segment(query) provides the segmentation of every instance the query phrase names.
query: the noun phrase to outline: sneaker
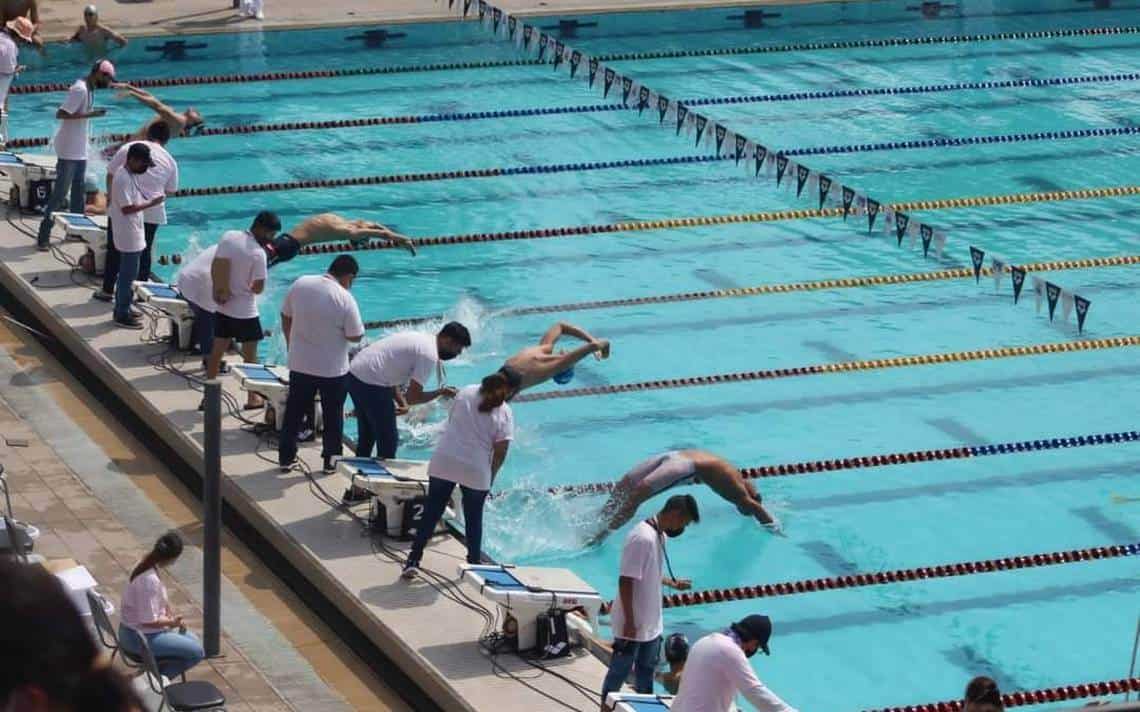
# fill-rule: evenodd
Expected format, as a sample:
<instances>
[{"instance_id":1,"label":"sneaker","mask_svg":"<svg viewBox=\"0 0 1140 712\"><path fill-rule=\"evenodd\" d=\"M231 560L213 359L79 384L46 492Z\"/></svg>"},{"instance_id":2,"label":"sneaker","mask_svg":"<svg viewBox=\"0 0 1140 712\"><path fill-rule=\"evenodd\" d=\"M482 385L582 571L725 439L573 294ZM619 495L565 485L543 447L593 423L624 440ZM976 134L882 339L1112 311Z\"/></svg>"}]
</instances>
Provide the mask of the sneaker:
<instances>
[{"instance_id":1,"label":"sneaker","mask_svg":"<svg viewBox=\"0 0 1140 712\"><path fill-rule=\"evenodd\" d=\"M327 456L323 458L323 470L324 474L335 474L336 470L336 465L333 456Z\"/></svg>"},{"instance_id":2,"label":"sneaker","mask_svg":"<svg viewBox=\"0 0 1140 712\"><path fill-rule=\"evenodd\" d=\"M121 328L133 330L141 330L143 327L140 321L136 318L129 317L126 319L119 319L117 318L113 319L113 323L117 326Z\"/></svg>"},{"instance_id":3,"label":"sneaker","mask_svg":"<svg viewBox=\"0 0 1140 712\"><path fill-rule=\"evenodd\" d=\"M405 564L401 573L401 579L408 581L413 580L419 576L419 569L418 564L409 560Z\"/></svg>"},{"instance_id":4,"label":"sneaker","mask_svg":"<svg viewBox=\"0 0 1140 712\"><path fill-rule=\"evenodd\" d=\"M305 428L300 430L298 434L298 442L311 442L315 441L316 435L315 431L310 428Z\"/></svg>"},{"instance_id":5,"label":"sneaker","mask_svg":"<svg viewBox=\"0 0 1140 712\"><path fill-rule=\"evenodd\" d=\"M281 464L279 467L281 473L288 473L292 471L296 466L298 462L297 458L295 456L289 463L285 464Z\"/></svg>"},{"instance_id":6,"label":"sneaker","mask_svg":"<svg viewBox=\"0 0 1140 712\"><path fill-rule=\"evenodd\" d=\"M367 501L371 498L371 493L361 488L355 487L348 487L342 496L342 502L346 504L353 504Z\"/></svg>"},{"instance_id":7,"label":"sneaker","mask_svg":"<svg viewBox=\"0 0 1140 712\"><path fill-rule=\"evenodd\" d=\"M42 252L46 252L50 251L50 244L37 244L36 251Z\"/></svg>"},{"instance_id":8,"label":"sneaker","mask_svg":"<svg viewBox=\"0 0 1140 712\"><path fill-rule=\"evenodd\" d=\"M113 299L113 294L100 290L92 293L92 299L104 302L111 302Z\"/></svg>"}]
</instances>

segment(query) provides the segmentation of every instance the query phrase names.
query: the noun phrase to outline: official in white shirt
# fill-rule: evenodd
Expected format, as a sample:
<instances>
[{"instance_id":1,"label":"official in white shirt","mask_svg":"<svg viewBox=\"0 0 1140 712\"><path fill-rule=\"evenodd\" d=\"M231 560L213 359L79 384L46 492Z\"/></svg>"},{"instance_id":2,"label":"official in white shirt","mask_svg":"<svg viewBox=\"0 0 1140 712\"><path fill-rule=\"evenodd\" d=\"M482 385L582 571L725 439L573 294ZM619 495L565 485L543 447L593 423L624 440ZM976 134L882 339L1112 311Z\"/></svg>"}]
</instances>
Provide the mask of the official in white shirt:
<instances>
[{"instance_id":1,"label":"official in white shirt","mask_svg":"<svg viewBox=\"0 0 1140 712\"><path fill-rule=\"evenodd\" d=\"M481 550L483 506L497 474L505 461L514 432L513 412L507 401L513 390L505 374L497 372L484 378L480 385L471 385L459 390L452 405L445 428L428 466L429 484L423 518L417 524L415 538L404 567L402 577L409 580L417 575L425 546L443 513L456 485L461 487L468 564L482 564Z\"/></svg>"},{"instance_id":2,"label":"official in white shirt","mask_svg":"<svg viewBox=\"0 0 1140 712\"><path fill-rule=\"evenodd\" d=\"M769 689L756 677L748 660L759 651L770 654L768 644L772 630L771 620L767 616L754 614L732 624L727 630L705 636L692 646L688 656L678 693L671 705L672 712L730 712L737 694L741 694L759 712L798 712Z\"/></svg>"},{"instance_id":3,"label":"official in white shirt","mask_svg":"<svg viewBox=\"0 0 1140 712\"><path fill-rule=\"evenodd\" d=\"M207 366L206 379L213 379L217 377L222 359L231 341L241 342L241 354L245 363L257 363L257 347L264 334L260 321L256 297L264 291L267 274L267 250L281 226L277 214L263 210L257 216L248 231L228 231L222 236L211 264L212 295L217 307L214 329L214 340ZM250 391L245 408L252 409L262 407L261 399Z\"/></svg>"},{"instance_id":4,"label":"official in white shirt","mask_svg":"<svg viewBox=\"0 0 1140 712\"><path fill-rule=\"evenodd\" d=\"M22 69L18 59L19 42L32 43L34 40L35 26L27 17L17 17L0 28L0 147L5 146L8 130L7 98L12 82Z\"/></svg>"},{"instance_id":5,"label":"official in white shirt","mask_svg":"<svg viewBox=\"0 0 1140 712\"><path fill-rule=\"evenodd\" d=\"M283 472L288 472L296 461L298 433L303 415L313 407L315 395L319 392L324 420L322 459L324 472L335 472L334 458L342 455L343 407L347 394L348 352L351 343L360 342L364 335L364 327L356 300L349 291L359 270L358 262L351 255L340 255L334 259L325 275L303 276L296 280L288 292L281 308L281 323L288 350L289 390L279 442L279 464Z\"/></svg>"},{"instance_id":6,"label":"official in white shirt","mask_svg":"<svg viewBox=\"0 0 1140 712\"><path fill-rule=\"evenodd\" d=\"M115 286L113 321L118 326L131 329L142 329L137 315L130 309L133 298L133 283L138 275L139 264L145 247L143 212L162 203L166 196L162 193L152 195L145 191L141 184L141 178L153 165L149 147L144 143L136 143L130 147L124 166L117 171L108 187L110 192L108 216L115 245L120 257L120 265Z\"/></svg>"},{"instance_id":7,"label":"official in white shirt","mask_svg":"<svg viewBox=\"0 0 1140 712\"><path fill-rule=\"evenodd\" d=\"M145 144L149 149L153 166L139 178L139 185L146 194L173 194L179 187L179 166L165 147L170 138L170 130L164 123L157 123L148 128L147 140L126 143L118 150L107 167L108 195L112 176L124 165L129 148L137 143ZM167 224L165 202L143 212L145 247L139 265L138 280L145 281L151 279L151 257L154 242L159 226ZM110 302L119 268L119 255L113 244L112 234L108 233L108 247L101 291L93 293L93 298Z\"/></svg>"},{"instance_id":8,"label":"official in white shirt","mask_svg":"<svg viewBox=\"0 0 1140 712\"><path fill-rule=\"evenodd\" d=\"M104 116L106 110L94 108L94 93L96 89L109 87L115 76L115 67L106 59L96 62L87 76L77 80L71 85L66 99L55 114L60 123L53 140L57 157L55 182L43 212L44 216L39 228L37 243L37 250L45 251L49 250L50 234L53 224L52 213L61 208L70 193L70 212L83 214L85 194L84 187L88 146L88 119Z\"/></svg>"},{"instance_id":9,"label":"official in white shirt","mask_svg":"<svg viewBox=\"0 0 1140 712\"><path fill-rule=\"evenodd\" d=\"M603 702L609 693L618 691L633 670L635 691L642 694L652 694L655 671L659 662L663 624L662 607L663 585L683 591L691 587L691 580L673 578L665 546L665 539L680 536L689 524L699 523L700 515L695 497L686 494L670 497L657 515L638 524L627 535L621 555L618 591L611 613L611 625L614 637L610 666L602 687Z\"/></svg>"}]
</instances>

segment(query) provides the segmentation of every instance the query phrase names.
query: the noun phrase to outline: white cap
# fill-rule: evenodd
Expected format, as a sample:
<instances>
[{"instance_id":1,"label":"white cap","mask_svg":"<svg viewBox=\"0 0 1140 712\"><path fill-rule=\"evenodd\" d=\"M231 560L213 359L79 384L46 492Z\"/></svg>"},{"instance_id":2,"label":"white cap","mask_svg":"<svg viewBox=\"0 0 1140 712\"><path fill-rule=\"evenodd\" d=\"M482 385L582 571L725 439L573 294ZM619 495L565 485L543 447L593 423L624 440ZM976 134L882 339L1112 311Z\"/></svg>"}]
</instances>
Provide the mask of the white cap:
<instances>
[{"instance_id":1,"label":"white cap","mask_svg":"<svg viewBox=\"0 0 1140 712\"><path fill-rule=\"evenodd\" d=\"M87 14L96 15L98 14L98 10L94 4L88 4L84 9L84 14L87 15Z\"/></svg>"}]
</instances>

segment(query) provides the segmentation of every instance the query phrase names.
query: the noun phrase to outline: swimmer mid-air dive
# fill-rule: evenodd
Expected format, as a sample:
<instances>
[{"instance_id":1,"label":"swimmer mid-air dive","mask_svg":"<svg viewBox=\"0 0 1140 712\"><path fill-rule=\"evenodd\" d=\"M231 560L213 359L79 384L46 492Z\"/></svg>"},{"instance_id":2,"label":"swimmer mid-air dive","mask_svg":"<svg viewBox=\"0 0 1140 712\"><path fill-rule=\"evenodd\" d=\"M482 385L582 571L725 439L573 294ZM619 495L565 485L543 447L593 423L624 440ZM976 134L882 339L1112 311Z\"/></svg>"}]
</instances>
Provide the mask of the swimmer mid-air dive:
<instances>
[{"instance_id":1,"label":"swimmer mid-air dive","mask_svg":"<svg viewBox=\"0 0 1140 712\"><path fill-rule=\"evenodd\" d=\"M639 506L652 497L666 490L679 485L703 483L728 502L734 504L742 515L755 517L759 522L775 533L780 533L780 522L761 504L761 496L739 470L721 457L702 450L681 450L660 454L641 462L628 472L615 486L609 499L602 509L602 516L607 522L605 528L594 537L591 544L597 543L630 520L636 513Z\"/></svg>"},{"instance_id":2,"label":"swimmer mid-air dive","mask_svg":"<svg viewBox=\"0 0 1140 712\"><path fill-rule=\"evenodd\" d=\"M565 322L559 322L547 330L537 346L525 348L508 359L499 371L506 375L514 391L512 395L553 378L560 383L568 382L572 376L573 365L592 354L600 360L610 357L610 344L608 340L595 338L584 329ZM575 337L586 343L571 351L555 353L554 346L563 335Z\"/></svg>"},{"instance_id":3,"label":"swimmer mid-air dive","mask_svg":"<svg viewBox=\"0 0 1140 712\"><path fill-rule=\"evenodd\" d=\"M180 137L189 135L205 124L203 117L195 108L189 107L183 112L179 112L164 103L152 94L127 83L113 83L110 88L119 90L117 97L122 98L134 98L147 107L154 111L157 115L146 122L130 140L142 140L146 138L147 130L151 124L157 121L164 121L168 126L172 137Z\"/></svg>"},{"instance_id":4,"label":"swimmer mid-air dive","mask_svg":"<svg viewBox=\"0 0 1140 712\"><path fill-rule=\"evenodd\" d=\"M278 236L274 243L275 255L270 259L270 263L291 259L306 245L319 243L345 241L357 243L370 239L381 239L400 245L414 256L417 252L413 240L388 228L381 224L360 219L352 220L333 213L322 213L306 219L291 229Z\"/></svg>"}]
</instances>

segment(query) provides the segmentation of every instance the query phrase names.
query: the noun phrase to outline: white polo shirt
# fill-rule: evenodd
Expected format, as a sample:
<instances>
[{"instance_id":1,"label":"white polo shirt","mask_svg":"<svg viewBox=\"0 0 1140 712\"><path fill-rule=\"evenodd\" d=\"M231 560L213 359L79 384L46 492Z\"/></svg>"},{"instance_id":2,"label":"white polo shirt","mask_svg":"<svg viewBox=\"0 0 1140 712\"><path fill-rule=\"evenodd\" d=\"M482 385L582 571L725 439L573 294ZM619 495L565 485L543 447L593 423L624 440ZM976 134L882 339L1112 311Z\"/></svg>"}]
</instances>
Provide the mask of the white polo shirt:
<instances>
[{"instance_id":1,"label":"white polo shirt","mask_svg":"<svg viewBox=\"0 0 1140 712\"><path fill-rule=\"evenodd\" d=\"M69 160L87 160L89 119L61 119L53 141L57 158ZM93 94L88 88L84 78L75 81L69 89L66 99L60 108L70 114L89 113L93 110Z\"/></svg>"},{"instance_id":2,"label":"white polo shirt","mask_svg":"<svg viewBox=\"0 0 1140 712\"><path fill-rule=\"evenodd\" d=\"M146 202L150 196L145 196L139 185L140 175L132 174L125 165L114 174L109 201L108 214L111 223L115 248L121 252L139 252L145 249L145 237L142 210L124 215L121 208L127 206L137 206Z\"/></svg>"},{"instance_id":3,"label":"white polo shirt","mask_svg":"<svg viewBox=\"0 0 1140 712\"><path fill-rule=\"evenodd\" d=\"M663 630L662 600L663 594L662 580L664 537L646 521L642 521L629 532L624 543L621 557L619 576L634 579L634 586L632 599L635 627L633 640L640 642L652 641L661 635ZM611 615L612 634L616 638L625 638L624 627L626 616L620 594L615 597Z\"/></svg>"},{"instance_id":4,"label":"white polo shirt","mask_svg":"<svg viewBox=\"0 0 1140 712\"><path fill-rule=\"evenodd\" d=\"M723 633L713 633L702 638L690 649L678 692L671 705L671 712L731 712L736 694L741 694L760 712L798 712L765 686L755 675L744 652L733 638Z\"/></svg>"},{"instance_id":5,"label":"white polo shirt","mask_svg":"<svg viewBox=\"0 0 1140 712\"><path fill-rule=\"evenodd\" d=\"M259 313L256 301L256 295L252 290L253 283L267 278L267 259L265 251L250 232L233 230L225 232L218 244L214 259L228 259L230 263L229 285L230 295L226 303L217 305L217 313L236 319L249 319L257 317Z\"/></svg>"},{"instance_id":6,"label":"white polo shirt","mask_svg":"<svg viewBox=\"0 0 1140 712\"><path fill-rule=\"evenodd\" d=\"M120 147L108 165L106 173L113 175L125 164L130 146L138 142L148 146L152 160L155 164L145 173L139 176L139 185L147 195L154 196L159 194L170 195L179 189L179 173L177 164L169 152L161 145L152 141L132 141ZM143 211L143 220L145 224L160 225L167 225L166 201Z\"/></svg>"},{"instance_id":7,"label":"white polo shirt","mask_svg":"<svg viewBox=\"0 0 1140 712\"><path fill-rule=\"evenodd\" d=\"M7 96L18 65L18 46L9 33L0 31L0 107Z\"/></svg>"},{"instance_id":8,"label":"white polo shirt","mask_svg":"<svg viewBox=\"0 0 1140 712\"><path fill-rule=\"evenodd\" d=\"M216 312L217 306L213 298L211 268L213 260L217 250L217 245L213 245L199 253L193 260L183 266L178 274L177 283L178 290L186 299L205 311Z\"/></svg>"},{"instance_id":9,"label":"white polo shirt","mask_svg":"<svg viewBox=\"0 0 1140 712\"><path fill-rule=\"evenodd\" d=\"M349 370L348 352L350 343L348 339L364 336L364 328L356 299L329 274L304 276L298 278L287 293L281 309L282 315L292 319L288 355L288 368L292 371L325 378L344 376Z\"/></svg>"},{"instance_id":10,"label":"white polo shirt","mask_svg":"<svg viewBox=\"0 0 1140 712\"><path fill-rule=\"evenodd\" d=\"M469 385L459 391L452 405L446 425L429 463L428 471L430 476L449 481L474 489L485 491L491 489L492 479L491 465L494 445L499 442L513 440L514 422L511 407L505 403L486 413L478 411L482 399L479 385Z\"/></svg>"},{"instance_id":11,"label":"white polo shirt","mask_svg":"<svg viewBox=\"0 0 1140 712\"><path fill-rule=\"evenodd\" d=\"M394 387L406 387L413 379L425 387L439 363L436 335L418 332L404 332L391 335L369 346L355 356L349 368L352 375L369 385Z\"/></svg>"}]
</instances>

